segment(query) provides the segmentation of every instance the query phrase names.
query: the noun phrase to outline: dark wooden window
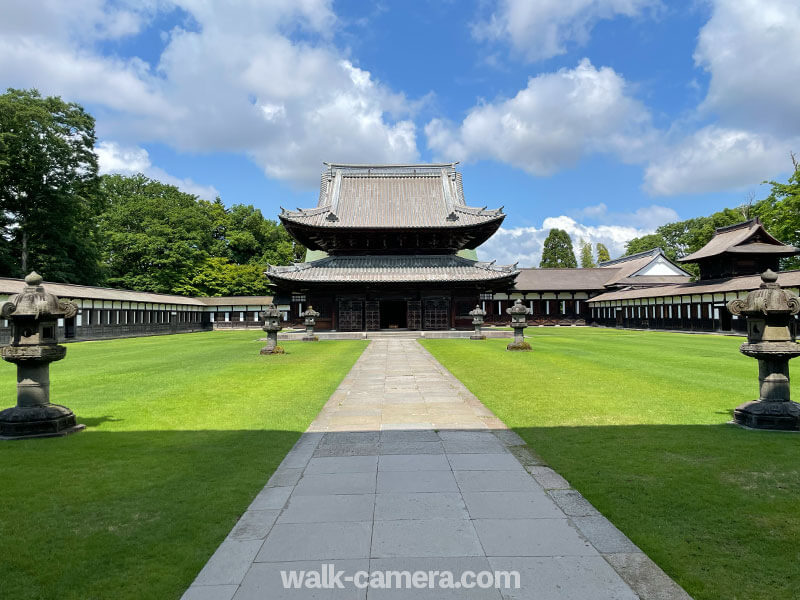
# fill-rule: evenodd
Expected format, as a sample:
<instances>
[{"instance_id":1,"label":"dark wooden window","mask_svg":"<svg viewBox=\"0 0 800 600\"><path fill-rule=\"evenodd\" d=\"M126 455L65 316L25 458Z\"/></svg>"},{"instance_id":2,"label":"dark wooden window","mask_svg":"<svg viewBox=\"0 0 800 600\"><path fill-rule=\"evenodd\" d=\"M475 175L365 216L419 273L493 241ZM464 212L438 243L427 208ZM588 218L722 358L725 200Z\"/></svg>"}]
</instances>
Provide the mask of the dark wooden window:
<instances>
[{"instance_id":1,"label":"dark wooden window","mask_svg":"<svg viewBox=\"0 0 800 600\"><path fill-rule=\"evenodd\" d=\"M445 329L449 327L449 301L445 298L430 298L424 300L424 325L425 329Z\"/></svg>"},{"instance_id":2,"label":"dark wooden window","mask_svg":"<svg viewBox=\"0 0 800 600\"><path fill-rule=\"evenodd\" d=\"M362 308L363 304L361 300L339 300L339 329L343 331L358 331L362 330Z\"/></svg>"},{"instance_id":3,"label":"dark wooden window","mask_svg":"<svg viewBox=\"0 0 800 600\"><path fill-rule=\"evenodd\" d=\"M418 330L421 328L422 316L422 305L421 301L408 301L407 306L407 328L413 330Z\"/></svg>"},{"instance_id":4,"label":"dark wooden window","mask_svg":"<svg viewBox=\"0 0 800 600\"><path fill-rule=\"evenodd\" d=\"M366 329L373 331L380 329L380 305L379 301L365 301L365 315Z\"/></svg>"}]
</instances>

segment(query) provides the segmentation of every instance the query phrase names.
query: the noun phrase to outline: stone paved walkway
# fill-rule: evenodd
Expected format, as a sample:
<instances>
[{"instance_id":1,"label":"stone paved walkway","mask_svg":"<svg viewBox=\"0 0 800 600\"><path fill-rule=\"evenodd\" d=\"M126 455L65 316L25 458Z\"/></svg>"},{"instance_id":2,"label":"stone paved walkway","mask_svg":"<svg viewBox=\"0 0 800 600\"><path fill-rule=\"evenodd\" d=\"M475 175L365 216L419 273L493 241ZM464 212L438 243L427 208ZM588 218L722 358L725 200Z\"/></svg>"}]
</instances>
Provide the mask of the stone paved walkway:
<instances>
[{"instance_id":1,"label":"stone paved walkway","mask_svg":"<svg viewBox=\"0 0 800 600\"><path fill-rule=\"evenodd\" d=\"M183 600L379 599L469 599L654 600L689 599L687 595L561 477L538 460L511 431L414 340L373 341L312 424L186 592ZM458 578L463 571L514 570L520 572L520 589L443 589L358 590L350 583L337 590L283 589L280 570L319 570L324 562L351 575L358 571L394 570L453 571Z\"/></svg>"}]
</instances>

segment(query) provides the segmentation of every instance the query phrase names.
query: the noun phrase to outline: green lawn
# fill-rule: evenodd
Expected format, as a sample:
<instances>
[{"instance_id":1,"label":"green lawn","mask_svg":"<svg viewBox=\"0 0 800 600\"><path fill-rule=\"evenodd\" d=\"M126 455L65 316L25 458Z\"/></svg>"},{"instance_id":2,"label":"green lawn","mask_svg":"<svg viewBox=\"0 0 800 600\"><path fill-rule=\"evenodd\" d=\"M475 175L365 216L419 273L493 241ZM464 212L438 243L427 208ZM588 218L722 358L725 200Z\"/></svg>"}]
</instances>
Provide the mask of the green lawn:
<instances>
[{"instance_id":1,"label":"green lawn","mask_svg":"<svg viewBox=\"0 0 800 600\"><path fill-rule=\"evenodd\" d=\"M513 354L503 349L508 340L424 340L423 345L540 455L698 600L797 599L800 576L800 434L746 431L726 424L738 403L757 398L757 362L737 353L743 338L582 328L528 329L534 352ZM800 399L799 363L794 365L793 398Z\"/></svg>"},{"instance_id":2,"label":"green lawn","mask_svg":"<svg viewBox=\"0 0 800 600\"><path fill-rule=\"evenodd\" d=\"M70 406L88 430L65 438L0 442L0 599L178 599L365 348L366 342L324 341L317 344L286 342L287 355L259 356L259 332L216 332L69 344L67 358L51 367L52 401ZM15 366L3 362L0 366L1 406L15 404Z\"/></svg>"}]
</instances>

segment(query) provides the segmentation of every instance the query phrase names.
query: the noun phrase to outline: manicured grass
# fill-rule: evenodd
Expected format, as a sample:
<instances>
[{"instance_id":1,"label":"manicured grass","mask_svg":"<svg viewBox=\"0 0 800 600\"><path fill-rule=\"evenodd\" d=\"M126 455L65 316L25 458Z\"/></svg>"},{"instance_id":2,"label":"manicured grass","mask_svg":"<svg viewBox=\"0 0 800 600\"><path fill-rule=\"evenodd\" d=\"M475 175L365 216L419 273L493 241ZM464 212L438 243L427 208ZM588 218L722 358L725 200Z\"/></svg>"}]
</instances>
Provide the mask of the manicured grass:
<instances>
[{"instance_id":1,"label":"manicured grass","mask_svg":"<svg viewBox=\"0 0 800 600\"><path fill-rule=\"evenodd\" d=\"M582 328L528 329L533 353L505 352L506 341L426 340L421 343L526 442L698 600L797 599L800 576L800 434L746 431L726 424L738 403L757 398L757 362L737 353L743 338ZM800 399L799 364L794 364L793 398Z\"/></svg>"},{"instance_id":2,"label":"manicured grass","mask_svg":"<svg viewBox=\"0 0 800 600\"><path fill-rule=\"evenodd\" d=\"M259 332L216 332L70 344L66 359L51 366L52 401L70 406L88 430L70 437L0 443L0 598L29 599L178 599L365 348L366 342L284 343L287 355L259 356ZM3 362L0 367L1 406L14 405L15 367Z\"/></svg>"}]
</instances>

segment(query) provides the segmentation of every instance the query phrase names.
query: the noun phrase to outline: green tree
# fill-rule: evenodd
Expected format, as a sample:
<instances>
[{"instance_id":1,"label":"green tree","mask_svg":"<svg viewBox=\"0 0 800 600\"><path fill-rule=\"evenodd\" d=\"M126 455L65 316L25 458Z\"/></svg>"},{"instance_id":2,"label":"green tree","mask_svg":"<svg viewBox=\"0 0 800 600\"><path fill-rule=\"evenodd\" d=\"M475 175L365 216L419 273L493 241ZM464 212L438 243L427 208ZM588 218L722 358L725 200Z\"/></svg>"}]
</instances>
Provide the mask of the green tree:
<instances>
[{"instance_id":1,"label":"green tree","mask_svg":"<svg viewBox=\"0 0 800 600\"><path fill-rule=\"evenodd\" d=\"M609 252L606 246L601 243L597 243L596 245L597 259L598 263L606 262L611 260Z\"/></svg>"},{"instance_id":2,"label":"green tree","mask_svg":"<svg viewBox=\"0 0 800 600\"><path fill-rule=\"evenodd\" d=\"M545 240L540 264L540 268L576 268L577 264L570 235L566 231L555 228L550 230L549 234Z\"/></svg>"},{"instance_id":3,"label":"green tree","mask_svg":"<svg viewBox=\"0 0 800 600\"><path fill-rule=\"evenodd\" d=\"M768 182L772 185L770 196L753 206L753 211L761 220L767 230L774 236L783 242L796 246L800 246L800 166L792 153L794 172L785 184L772 181ZM800 258L793 257L782 261L782 269L800 269Z\"/></svg>"},{"instance_id":4,"label":"green tree","mask_svg":"<svg viewBox=\"0 0 800 600\"><path fill-rule=\"evenodd\" d=\"M593 259L592 251L592 247L590 243L582 239L580 243L580 262L581 268L591 268L596 266Z\"/></svg>"},{"instance_id":5,"label":"green tree","mask_svg":"<svg viewBox=\"0 0 800 600\"><path fill-rule=\"evenodd\" d=\"M194 296L218 296L263 295L270 293L269 281L264 274L264 267L257 264L235 264L222 257L213 257L205 260L201 266L179 284L175 291L182 294Z\"/></svg>"},{"instance_id":6,"label":"green tree","mask_svg":"<svg viewBox=\"0 0 800 600\"><path fill-rule=\"evenodd\" d=\"M108 206L101 218L101 226L104 236L104 257L108 270L108 282L114 286L137 290L164 293L177 293L185 281L191 278L209 256L209 252L214 245L212 222L207 211L197 200L195 196L181 192L177 187L157 182L140 174L129 177L119 175L103 176L102 188L107 197Z\"/></svg>"},{"instance_id":7,"label":"green tree","mask_svg":"<svg viewBox=\"0 0 800 600\"><path fill-rule=\"evenodd\" d=\"M34 269L50 280L96 285L102 277L99 261L97 218L104 205L99 189L97 157L94 152L95 134L93 117L77 104L65 102L58 97L42 97L37 90L8 89L0 98L0 230L0 268L5 275L19 277Z\"/></svg>"}]
</instances>

